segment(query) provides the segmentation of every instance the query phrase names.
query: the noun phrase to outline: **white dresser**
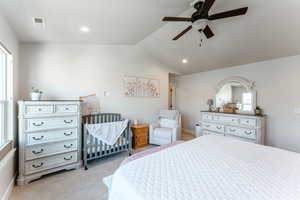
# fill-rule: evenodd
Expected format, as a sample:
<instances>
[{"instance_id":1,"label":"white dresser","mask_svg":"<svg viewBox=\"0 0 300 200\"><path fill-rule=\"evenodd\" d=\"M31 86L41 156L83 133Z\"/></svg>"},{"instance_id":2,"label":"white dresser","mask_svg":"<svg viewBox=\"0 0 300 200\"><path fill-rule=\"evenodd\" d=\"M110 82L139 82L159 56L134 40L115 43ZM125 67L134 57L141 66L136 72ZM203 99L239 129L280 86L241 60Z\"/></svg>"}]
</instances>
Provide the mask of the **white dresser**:
<instances>
[{"instance_id":1,"label":"white dresser","mask_svg":"<svg viewBox=\"0 0 300 200\"><path fill-rule=\"evenodd\" d=\"M264 145L266 129L266 116L256 116L237 114L214 113L212 112L201 112L201 120L199 124L200 126L200 135L214 134L237 138L246 141Z\"/></svg>"},{"instance_id":2,"label":"white dresser","mask_svg":"<svg viewBox=\"0 0 300 200\"><path fill-rule=\"evenodd\" d=\"M18 114L19 122L19 175L17 181L19 185L25 184L46 174L65 169L70 169L79 168L81 164L81 128L80 105L80 101L19 101L19 116Z\"/></svg>"}]
</instances>

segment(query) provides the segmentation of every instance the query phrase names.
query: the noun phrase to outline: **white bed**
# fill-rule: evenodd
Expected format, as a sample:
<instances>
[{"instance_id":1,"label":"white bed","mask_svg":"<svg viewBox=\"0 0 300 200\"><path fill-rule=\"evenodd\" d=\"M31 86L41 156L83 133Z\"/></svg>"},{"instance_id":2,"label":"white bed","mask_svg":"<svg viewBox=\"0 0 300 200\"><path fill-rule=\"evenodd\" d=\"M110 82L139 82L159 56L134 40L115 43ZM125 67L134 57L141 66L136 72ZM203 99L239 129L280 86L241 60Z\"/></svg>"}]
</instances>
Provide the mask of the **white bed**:
<instances>
[{"instance_id":1,"label":"white bed","mask_svg":"<svg viewBox=\"0 0 300 200\"><path fill-rule=\"evenodd\" d=\"M110 191L109 200L300 200L300 155L298 154L274 148L262 146L233 139L217 136L205 136L164 150L130 162L120 167L113 176L112 186Z\"/></svg>"}]
</instances>

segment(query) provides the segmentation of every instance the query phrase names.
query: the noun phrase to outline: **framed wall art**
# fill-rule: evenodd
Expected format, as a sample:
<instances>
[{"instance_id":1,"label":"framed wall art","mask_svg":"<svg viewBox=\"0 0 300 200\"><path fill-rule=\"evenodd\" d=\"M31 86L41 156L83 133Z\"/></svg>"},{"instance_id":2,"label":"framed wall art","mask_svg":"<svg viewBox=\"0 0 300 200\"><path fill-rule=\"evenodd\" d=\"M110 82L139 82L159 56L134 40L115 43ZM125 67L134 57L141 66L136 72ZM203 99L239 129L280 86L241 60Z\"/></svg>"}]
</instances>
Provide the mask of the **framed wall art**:
<instances>
[{"instance_id":1,"label":"framed wall art","mask_svg":"<svg viewBox=\"0 0 300 200\"><path fill-rule=\"evenodd\" d=\"M124 79L124 95L127 97L159 97L160 95L160 81L157 79L153 79L141 77L129 76L125 76Z\"/></svg>"}]
</instances>

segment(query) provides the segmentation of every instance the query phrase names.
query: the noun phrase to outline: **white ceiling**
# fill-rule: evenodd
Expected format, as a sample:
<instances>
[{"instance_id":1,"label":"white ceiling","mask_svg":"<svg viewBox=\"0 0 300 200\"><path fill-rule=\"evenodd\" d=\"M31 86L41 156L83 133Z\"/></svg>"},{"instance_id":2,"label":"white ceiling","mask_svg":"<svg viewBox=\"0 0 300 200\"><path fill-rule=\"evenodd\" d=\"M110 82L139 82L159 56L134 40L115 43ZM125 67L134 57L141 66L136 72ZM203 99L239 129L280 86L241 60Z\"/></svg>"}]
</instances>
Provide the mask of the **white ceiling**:
<instances>
[{"instance_id":1,"label":"white ceiling","mask_svg":"<svg viewBox=\"0 0 300 200\"><path fill-rule=\"evenodd\" d=\"M190 0L0 0L0 12L10 23L22 42L55 42L84 43L107 44L135 44L163 25L161 18L166 15L178 15L188 8ZM33 27L32 20L33 17L44 17L46 22L46 29L42 30L38 30ZM83 34L78 31L82 25L90 26L91 32L88 34Z\"/></svg>"},{"instance_id":2,"label":"white ceiling","mask_svg":"<svg viewBox=\"0 0 300 200\"><path fill-rule=\"evenodd\" d=\"M300 28L299 24L300 14L300 1L294 0L217 0L210 13L214 13L246 6L250 7L247 15L211 22L210 26L216 36L209 40L205 39L202 48L197 45L196 33L191 31L179 40L174 42L172 38L184 29L189 24L181 23L164 23L160 21L163 16L189 16L194 10L189 8L190 0L87 0L0 0L0 11L7 19L22 42L54 42L112 44L138 44L158 60L179 73L186 74L239 65L288 56L300 54ZM31 18L37 16L46 17L46 30L38 30L33 28ZM91 32L87 34L80 33L79 29L82 24L91 27ZM182 58L187 58L189 63L185 65L181 63Z\"/></svg>"}]
</instances>

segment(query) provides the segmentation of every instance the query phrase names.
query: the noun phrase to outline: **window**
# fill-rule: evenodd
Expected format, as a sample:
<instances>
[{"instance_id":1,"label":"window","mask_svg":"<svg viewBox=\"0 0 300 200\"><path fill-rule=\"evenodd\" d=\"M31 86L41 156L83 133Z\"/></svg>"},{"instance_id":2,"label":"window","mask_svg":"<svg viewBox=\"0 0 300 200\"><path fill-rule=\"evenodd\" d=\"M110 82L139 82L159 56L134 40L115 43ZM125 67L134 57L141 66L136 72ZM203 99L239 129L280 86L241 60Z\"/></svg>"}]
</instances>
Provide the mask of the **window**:
<instances>
[{"instance_id":1,"label":"window","mask_svg":"<svg viewBox=\"0 0 300 200\"><path fill-rule=\"evenodd\" d=\"M252 93L243 93L243 111L251 111L253 110L252 105Z\"/></svg>"},{"instance_id":2,"label":"window","mask_svg":"<svg viewBox=\"0 0 300 200\"><path fill-rule=\"evenodd\" d=\"M10 119L12 115L11 111L12 101L11 103L12 97L12 58L11 54L0 44L0 147L11 139L9 134L7 133L9 132L11 127L10 126L11 120L8 119Z\"/></svg>"}]
</instances>

